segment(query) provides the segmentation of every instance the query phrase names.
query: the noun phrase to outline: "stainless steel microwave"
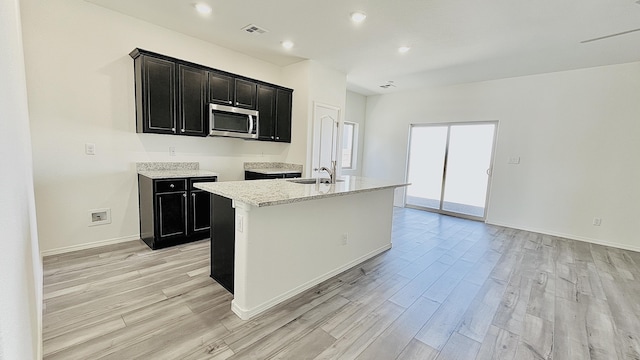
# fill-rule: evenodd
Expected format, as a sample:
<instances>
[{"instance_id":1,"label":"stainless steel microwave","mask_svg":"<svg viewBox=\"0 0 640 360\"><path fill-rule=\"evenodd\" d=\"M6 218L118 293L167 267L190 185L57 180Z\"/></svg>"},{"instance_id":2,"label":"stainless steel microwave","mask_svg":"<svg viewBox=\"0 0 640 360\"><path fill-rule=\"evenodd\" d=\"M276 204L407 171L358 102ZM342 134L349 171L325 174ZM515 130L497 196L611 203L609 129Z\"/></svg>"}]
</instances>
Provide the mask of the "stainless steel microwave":
<instances>
[{"instance_id":1,"label":"stainless steel microwave","mask_svg":"<svg viewBox=\"0 0 640 360\"><path fill-rule=\"evenodd\" d=\"M215 104L209 104L209 112L210 136L216 136L233 137L249 139L257 139L259 126L259 111L245 109L234 107Z\"/></svg>"}]
</instances>

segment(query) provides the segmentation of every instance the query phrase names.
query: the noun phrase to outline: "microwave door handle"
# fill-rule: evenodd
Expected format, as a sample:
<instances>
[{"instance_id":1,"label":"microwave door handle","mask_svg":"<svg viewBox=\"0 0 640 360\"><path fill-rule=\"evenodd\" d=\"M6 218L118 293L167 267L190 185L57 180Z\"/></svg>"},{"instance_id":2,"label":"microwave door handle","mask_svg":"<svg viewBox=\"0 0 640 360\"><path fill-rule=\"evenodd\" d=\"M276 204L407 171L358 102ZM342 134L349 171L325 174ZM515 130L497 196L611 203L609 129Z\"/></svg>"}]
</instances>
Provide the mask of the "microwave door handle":
<instances>
[{"instance_id":1,"label":"microwave door handle","mask_svg":"<svg viewBox=\"0 0 640 360\"><path fill-rule=\"evenodd\" d=\"M215 112L212 110L210 113L210 133L212 133L214 131L215 127Z\"/></svg>"},{"instance_id":2,"label":"microwave door handle","mask_svg":"<svg viewBox=\"0 0 640 360\"><path fill-rule=\"evenodd\" d=\"M248 134L253 134L253 117L252 115L248 115L248 116L249 127Z\"/></svg>"}]
</instances>

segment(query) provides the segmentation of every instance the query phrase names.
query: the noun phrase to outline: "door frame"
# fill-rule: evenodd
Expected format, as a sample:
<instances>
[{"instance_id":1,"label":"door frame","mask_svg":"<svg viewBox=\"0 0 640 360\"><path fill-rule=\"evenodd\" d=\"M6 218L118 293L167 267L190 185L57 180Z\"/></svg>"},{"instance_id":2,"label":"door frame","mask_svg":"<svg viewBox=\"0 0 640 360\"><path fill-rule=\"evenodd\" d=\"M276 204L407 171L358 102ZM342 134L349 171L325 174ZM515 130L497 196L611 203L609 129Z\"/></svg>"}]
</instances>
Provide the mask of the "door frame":
<instances>
[{"instance_id":1,"label":"door frame","mask_svg":"<svg viewBox=\"0 0 640 360\"><path fill-rule=\"evenodd\" d=\"M413 123L409 124L409 129L406 160L405 184L409 182L410 160L410 153L412 137L412 129L415 127L428 127L447 126L447 134L442 184L439 209L435 209L407 204L407 191L405 188L403 199L403 207L421 210L472 220L486 222L490 195L491 184L493 176L493 170L495 159L495 154L499 124L499 120L487 120L483 121L453 122L425 123ZM448 211L442 209L443 205L444 195L446 183L447 169L450 135L451 126L466 125L482 125L485 124L495 124L488 171L488 177L484 209L484 213L482 217Z\"/></svg>"}]
</instances>

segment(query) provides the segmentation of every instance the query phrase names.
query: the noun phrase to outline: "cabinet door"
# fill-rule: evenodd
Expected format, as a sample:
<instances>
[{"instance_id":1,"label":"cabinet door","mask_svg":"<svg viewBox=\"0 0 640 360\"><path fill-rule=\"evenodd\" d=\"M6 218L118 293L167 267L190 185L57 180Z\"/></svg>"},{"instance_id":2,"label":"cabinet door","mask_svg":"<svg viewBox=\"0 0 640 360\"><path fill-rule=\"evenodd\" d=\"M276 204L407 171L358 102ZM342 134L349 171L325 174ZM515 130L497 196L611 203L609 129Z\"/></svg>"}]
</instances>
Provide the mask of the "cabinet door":
<instances>
[{"instance_id":1,"label":"cabinet door","mask_svg":"<svg viewBox=\"0 0 640 360\"><path fill-rule=\"evenodd\" d=\"M179 85L178 92L178 104L179 134L205 136L208 134L208 121L206 109L207 100L206 96L207 88L207 75L206 71L181 64L178 64L178 81Z\"/></svg>"},{"instance_id":2,"label":"cabinet door","mask_svg":"<svg viewBox=\"0 0 640 360\"><path fill-rule=\"evenodd\" d=\"M256 102L257 85L256 83L241 79L235 79L235 97L234 106L254 110L256 109Z\"/></svg>"},{"instance_id":3,"label":"cabinet door","mask_svg":"<svg viewBox=\"0 0 640 360\"><path fill-rule=\"evenodd\" d=\"M217 72L209 71L208 75L209 81L209 102L216 103L229 106L233 106L234 84L234 78Z\"/></svg>"},{"instance_id":4,"label":"cabinet door","mask_svg":"<svg viewBox=\"0 0 640 360\"><path fill-rule=\"evenodd\" d=\"M277 93L276 102L277 100L276 110L277 118L275 130L275 141L291 143L291 122L292 100L292 91L281 89L277 89Z\"/></svg>"},{"instance_id":5,"label":"cabinet door","mask_svg":"<svg viewBox=\"0 0 640 360\"><path fill-rule=\"evenodd\" d=\"M258 85L257 91L258 93L258 103L257 109L259 113L259 138L266 140L275 140L276 93L276 88L262 85Z\"/></svg>"},{"instance_id":6,"label":"cabinet door","mask_svg":"<svg viewBox=\"0 0 640 360\"><path fill-rule=\"evenodd\" d=\"M210 193L202 190L193 190L191 193L190 220L189 230L193 233L202 232L208 232L210 229L210 223L211 219L210 214Z\"/></svg>"},{"instance_id":7,"label":"cabinet door","mask_svg":"<svg viewBox=\"0 0 640 360\"><path fill-rule=\"evenodd\" d=\"M147 56L142 56L143 80L142 89L144 112L143 110L144 124L144 131L154 133L176 133L175 88L175 64L170 61L155 58Z\"/></svg>"},{"instance_id":8,"label":"cabinet door","mask_svg":"<svg viewBox=\"0 0 640 360\"><path fill-rule=\"evenodd\" d=\"M187 203L187 191L177 191L179 192L161 193L156 194L156 212L157 230L158 238L161 239L169 238L179 236L186 236L187 230L187 219L186 215Z\"/></svg>"}]
</instances>

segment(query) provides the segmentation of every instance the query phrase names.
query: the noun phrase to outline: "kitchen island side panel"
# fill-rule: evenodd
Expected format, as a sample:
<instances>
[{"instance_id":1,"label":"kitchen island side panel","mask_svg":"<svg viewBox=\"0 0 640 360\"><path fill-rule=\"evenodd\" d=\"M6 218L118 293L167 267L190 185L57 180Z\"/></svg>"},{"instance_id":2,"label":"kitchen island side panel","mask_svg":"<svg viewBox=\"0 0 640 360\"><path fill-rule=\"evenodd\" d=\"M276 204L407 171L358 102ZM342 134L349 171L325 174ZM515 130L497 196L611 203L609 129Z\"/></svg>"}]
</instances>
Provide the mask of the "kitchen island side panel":
<instances>
[{"instance_id":1,"label":"kitchen island side panel","mask_svg":"<svg viewBox=\"0 0 640 360\"><path fill-rule=\"evenodd\" d=\"M390 188L380 190L275 206L257 207L235 201L236 218L235 239L235 291L231 309L242 319L248 319L291 297L364 261L390 248L394 190Z\"/></svg>"},{"instance_id":2,"label":"kitchen island side panel","mask_svg":"<svg viewBox=\"0 0 640 360\"><path fill-rule=\"evenodd\" d=\"M235 238L234 229L235 210L232 206L232 200L215 194L211 194L211 228L210 232L211 236L210 247L211 252L210 257L210 268L211 272L210 276L226 289L233 294L234 292L234 268Z\"/></svg>"}]
</instances>

